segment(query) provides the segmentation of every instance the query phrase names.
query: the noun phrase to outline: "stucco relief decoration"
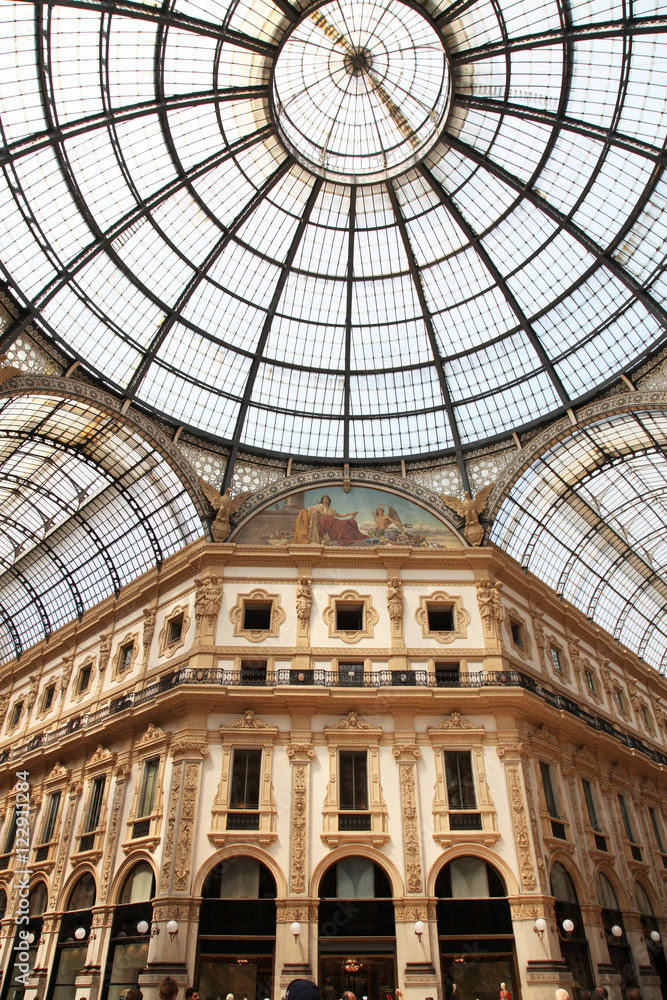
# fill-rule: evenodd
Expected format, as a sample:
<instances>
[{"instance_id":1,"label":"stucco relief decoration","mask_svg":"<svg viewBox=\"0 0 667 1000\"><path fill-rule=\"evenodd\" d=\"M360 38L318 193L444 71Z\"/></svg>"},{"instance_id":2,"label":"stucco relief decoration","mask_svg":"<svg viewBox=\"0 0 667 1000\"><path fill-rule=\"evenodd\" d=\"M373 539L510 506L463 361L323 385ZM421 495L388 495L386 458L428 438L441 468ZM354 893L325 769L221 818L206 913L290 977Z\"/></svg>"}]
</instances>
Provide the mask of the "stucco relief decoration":
<instances>
[{"instance_id":1,"label":"stucco relief decoration","mask_svg":"<svg viewBox=\"0 0 667 1000\"><path fill-rule=\"evenodd\" d=\"M3 725L7 714L10 698L9 694L3 694L0 698L0 727Z\"/></svg>"},{"instance_id":2,"label":"stucco relief decoration","mask_svg":"<svg viewBox=\"0 0 667 1000\"><path fill-rule=\"evenodd\" d=\"M441 494L442 502L465 520L464 535L467 541L473 546L480 546L484 538L484 528L480 523L479 516L484 510L493 487L492 483L477 491L473 499L468 491L465 491L463 500L457 497Z\"/></svg>"},{"instance_id":3,"label":"stucco relief decoration","mask_svg":"<svg viewBox=\"0 0 667 1000\"><path fill-rule=\"evenodd\" d=\"M231 724L234 728L257 729L266 729L273 728L263 719L256 717L255 712L250 709L245 709L244 716L237 719Z\"/></svg>"},{"instance_id":4,"label":"stucco relief decoration","mask_svg":"<svg viewBox=\"0 0 667 1000\"><path fill-rule=\"evenodd\" d=\"M302 762L294 763L292 775L292 826L290 876L290 888L292 893L296 894L305 892L307 817L308 764Z\"/></svg>"},{"instance_id":5,"label":"stucco relief decoration","mask_svg":"<svg viewBox=\"0 0 667 1000\"><path fill-rule=\"evenodd\" d=\"M301 576L297 582L296 595L296 608L298 627L298 637L307 637L309 633L309 628L313 602L311 579L305 576Z\"/></svg>"},{"instance_id":6,"label":"stucco relief decoration","mask_svg":"<svg viewBox=\"0 0 667 1000\"><path fill-rule=\"evenodd\" d=\"M400 578L396 577L390 579L387 586L387 604L389 616L391 622L392 634L393 638L402 638L403 628L404 598Z\"/></svg>"},{"instance_id":7,"label":"stucco relief decoration","mask_svg":"<svg viewBox=\"0 0 667 1000\"><path fill-rule=\"evenodd\" d=\"M145 654L147 653L152 641L155 629L156 615L156 611L150 608L142 609L143 622L142 641Z\"/></svg>"},{"instance_id":8,"label":"stucco relief decoration","mask_svg":"<svg viewBox=\"0 0 667 1000\"><path fill-rule=\"evenodd\" d=\"M485 732L485 726L472 724L468 719L462 718L458 712L452 712L450 716L442 719L437 725L428 727L429 733L433 733L439 730L458 730L480 732Z\"/></svg>"},{"instance_id":9,"label":"stucco relief decoration","mask_svg":"<svg viewBox=\"0 0 667 1000\"><path fill-rule=\"evenodd\" d=\"M161 893L169 892L175 831L183 770L184 766L183 762L179 762L174 765L169 806L164 843L164 847L159 885Z\"/></svg>"},{"instance_id":10,"label":"stucco relief decoration","mask_svg":"<svg viewBox=\"0 0 667 1000\"><path fill-rule=\"evenodd\" d=\"M537 610L531 612L532 621L539 661L542 668L545 669L545 644L546 646L544 623L543 625L544 614Z\"/></svg>"},{"instance_id":11,"label":"stucco relief decoration","mask_svg":"<svg viewBox=\"0 0 667 1000\"><path fill-rule=\"evenodd\" d=\"M372 599L370 595L363 595L354 590L349 589L333 595L329 595L327 607L322 611L322 618L327 627L329 638L338 638L347 643L357 643L361 638L374 638L374 628L379 619L378 613L372 605ZM337 605L347 605L362 606L361 617L362 627L357 630L343 630L337 628Z\"/></svg>"},{"instance_id":12,"label":"stucco relief decoration","mask_svg":"<svg viewBox=\"0 0 667 1000\"><path fill-rule=\"evenodd\" d=\"M212 640L215 635L215 628L222 599L223 590L221 577L211 574L207 574L195 580L196 593L195 598L195 633L199 638Z\"/></svg>"},{"instance_id":13,"label":"stucco relief decoration","mask_svg":"<svg viewBox=\"0 0 667 1000\"><path fill-rule=\"evenodd\" d=\"M501 626L503 619L503 613L500 598L500 591L503 583L493 583L488 579L483 579L476 584L476 590L479 609L486 637L495 643L499 643L501 638Z\"/></svg>"},{"instance_id":14,"label":"stucco relief decoration","mask_svg":"<svg viewBox=\"0 0 667 1000\"><path fill-rule=\"evenodd\" d=\"M403 829L405 860L408 892L422 892L422 871L420 855L415 784L414 763L399 762L402 807L403 813Z\"/></svg>"},{"instance_id":15,"label":"stucco relief decoration","mask_svg":"<svg viewBox=\"0 0 667 1000\"><path fill-rule=\"evenodd\" d=\"M444 590L434 590L432 594L419 598L419 606L415 612L415 620L421 629L423 639L434 639L446 645L457 639L466 639L468 635L468 626L470 622L470 614L463 606L463 598L459 595L452 596ZM451 607L454 620L454 627L451 632L443 632L432 630L429 626L428 612L429 606L433 606Z\"/></svg>"},{"instance_id":16,"label":"stucco relief decoration","mask_svg":"<svg viewBox=\"0 0 667 1000\"><path fill-rule=\"evenodd\" d=\"M269 637L278 637L280 628L286 618L286 614L280 603L280 594L270 594L264 590L258 588L246 594L238 594L236 604L230 609L229 618L233 626L233 637L241 637L253 642L260 642ZM271 604L269 627L264 629L250 629L244 628L245 607L247 603Z\"/></svg>"},{"instance_id":17,"label":"stucco relief decoration","mask_svg":"<svg viewBox=\"0 0 667 1000\"><path fill-rule=\"evenodd\" d=\"M116 776L116 783L109 824L109 829L100 888L100 902L106 901L114 856L117 836L119 819L126 777L124 773Z\"/></svg>"},{"instance_id":18,"label":"stucco relief decoration","mask_svg":"<svg viewBox=\"0 0 667 1000\"><path fill-rule=\"evenodd\" d=\"M137 742L137 746L145 746L146 744L165 739L167 734L161 728L157 727L151 722L148 726L146 731Z\"/></svg>"},{"instance_id":19,"label":"stucco relief decoration","mask_svg":"<svg viewBox=\"0 0 667 1000\"><path fill-rule=\"evenodd\" d=\"M163 625L158 636L158 644L159 656L171 657L176 651L184 646L191 621L187 606L180 605L173 608L165 617ZM181 625L177 635L173 637L171 624L180 620Z\"/></svg>"},{"instance_id":20,"label":"stucco relief decoration","mask_svg":"<svg viewBox=\"0 0 667 1000\"><path fill-rule=\"evenodd\" d=\"M178 754L182 754L188 756L197 756L198 754L202 757L206 756L209 752L209 748L207 743L197 739L188 737L182 737L175 739L171 746L170 754L173 759Z\"/></svg>"},{"instance_id":21,"label":"stucco relief decoration","mask_svg":"<svg viewBox=\"0 0 667 1000\"><path fill-rule=\"evenodd\" d=\"M73 668L74 658L74 654L63 657L60 679L60 691L61 699L64 699L66 693L68 688Z\"/></svg>"},{"instance_id":22,"label":"stucco relief decoration","mask_svg":"<svg viewBox=\"0 0 667 1000\"><path fill-rule=\"evenodd\" d=\"M97 765L113 761L116 755L100 744L98 744L97 748L87 762L87 769L88 769Z\"/></svg>"},{"instance_id":23,"label":"stucco relief decoration","mask_svg":"<svg viewBox=\"0 0 667 1000\"><path fill-rule=\"evenodd\" d=\"M237 513L243 504L252 496L252 492L246 492L238 493L232 498L230 487L226 489L223 494L200 477L199 483L203 493L215 514L211 527L211 534L215 542L224 542L229 536L231 531L230 518Z\"/></svg>"},{"instance_id":24,"label":"stucco relief decoration","mask_svg":"<svg viewBox=\"0 0 667 1000\"><path fill-rule=\"evenodd\" d=\"M99 654L99 665L100 683L107 668L110 656L111 646L111 633L101 633L99 639L100 639Z\"/></svg>"},{"instance_id":25,"label":"stucco relief decoration","mask_svg":"<svg viewBox=\"0 0 667 1000\"><path fill-rule=\"evenodd\" d=\"M519 768L516 764L506 764L506 777L508 786L519 866L522 889L526 891L534 891L536 887L536 879L534 871L528 826L526 822L526 815Z\"/></svg>"},{"instance_id":26,"label":"stucco relief decoration","mask_svg":"<svg viewBox=\"0 0 667 1000\"><path fill-rule=\"evenodd\" d=\"M184 891L188 889L191 866L191 860L198 786L201 762L187 762L185 769L185 773L176 851L174 863L173 891Z\"/></svg>"}]
</instances>

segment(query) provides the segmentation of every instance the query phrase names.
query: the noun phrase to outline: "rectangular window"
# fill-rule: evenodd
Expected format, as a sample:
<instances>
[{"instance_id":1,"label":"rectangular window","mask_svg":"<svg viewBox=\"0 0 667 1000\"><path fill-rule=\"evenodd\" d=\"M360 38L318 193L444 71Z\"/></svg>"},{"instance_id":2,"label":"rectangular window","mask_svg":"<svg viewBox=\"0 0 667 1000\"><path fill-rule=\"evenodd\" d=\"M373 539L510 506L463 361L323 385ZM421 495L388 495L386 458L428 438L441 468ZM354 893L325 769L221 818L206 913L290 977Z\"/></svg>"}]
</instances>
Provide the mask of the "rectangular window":
<instances>
[{"instance_id":1,"label":"rectangular window","mask_svg":"<svg viewBox=\"0 0 667 1000\"><path fill-rule=\"evenodd\" d=\"M168 644L170 645L177 642L181 639L183 624L183 615L170 620L168 624Z\"/></svg>"},{"instance_id":2,"label":"rectangular window","mask_svg":"<svg viewBox=\"0 0 667 1000\"><path fill-rule=\"evenodd\" d=\"M662 834L660 821L655 808L653 807L649 807L649 814L657 845L661 853L665 853L664 841Z\"/></svg>"},{"instance_id":3,"label":"rectangular window","mask_svg":"<svg viewBox=\"0 0 667 1000\"><path fill-rule=\"evenodd\" d=\"M623 693L620 688L614 688L617 703L619 710L624 714L626 710L625 707L625 703Z\"/></svg>"},{"instance_id":4,"label":"rectangular window","mask_svg":"<svg viewBox=\"0 0 667 1000\"><path fill-rule=\"evenodd\" d=\"M42 832L41 843L48 844L53 838L59 808L61 799L61 791L56 791L49 796L45 820Z\"/></svg>"},{"instance_id":5,"label":"rectangular window","mask_svg":"<svg viewBox=\"0 0 667 1000\"><path fill-rule=\"evenodd\" d=\"M341 810L368 810L367 764L367 751L344 751L339 751L340 793L339 805Z\"/></svg>"},{"instance_id":6,"label":"rectangular window","mask_svg":"<svg viewBox=\"0 0 667 1000\"><path fill-rule=\"evenodd\" d=\"M549 764L540 761L540 769L543 786L547 809L550 816L556 819L560 819L560 813L553 783L551 768Z\"/></svg>"},{"instance_id":7,"label":"rectangular window","mask_svg":"<svg viewBox=\"0 0 667 1000\"><path fill-rule=\"evenodd\" d=\"M524 644L523 639L523 633L522 626L515 622L510 622L512 641L517 647L522 648Z\"/></svg>"},{"instance_id":8,"label":"rectangular window","mask_svg":"<svg viewBox=\"0 0 667 1000\"><path fill-rule=\"evenodd\" d=\"M471 757L470 751L444 751L448 802L450 809L476 809L476 800Z\"/></svg>"},{"instance_id":9,"label":"rectangular window","mask_svg":"<svg viewBox=\"0 0 667 1000\"><path fill-rule=\"evenodd\" d=\"M626 836L630 842L636 843L636 839L631 820L625 796L619 793L618 800Z\"/></svg>"},{"instance_id":10,"label":"rectangular window","mask_svg":"<svg viewBox=\"0 0 667 1000\"><path fill-rule=\"evenodd\" d=\"M79 675L78 688L78 693L80 694L86 691L89 687L91 675L91 666L88 665L81 668Z\"/></svg>"},{"instance_id":11,"label":"rectangular window","mask_svg":"<svg viewBox=\"0 0 667 1000\"><path fill-rule=\"evenodd\" d=\"M159 766L159 757L155 757L145 761L143 768L137 814L137 817L143 817L148 816L152 813L154 805Z\"/></svg>"},{"instance_id":12,"label":"rectangular window","mask_svg":"<svg viewBox=\"0 0 667 1000\"><path fill-rule=\"evenodd\" d=\"M16 808L14 805L8 813L7 824L8 824L5 831L2 854L7 856L11 852L14 846L16 835Z\"/></svg>"},{"instance_id":13,"label":"rectangular window","mask_svg":"<svg viewBox=\"0 0 667 1000\"><path fill-rule=\"evenodd\" d=\"M592 786L590 780L582 779L582 785L589 818L590 824L594 831L599 833L601 829L594 798Z\"/></svg>"},{"instance_id":14,"label":"rectangular window","mask_svg":"<svg viewBox=\"0 0 667 1000\"><path fill-rule=\"evenodd\" d=\"M13 728L17 726L20 720L23 709L23 701L17 701L14 706L11 718L10 724L10 728Z\"/></svg>"},{"instance_id":15,"label":"rectangular window","mask_svg":"<svg viewBox=\"0 0 667 1000\"><path fill-rule=\"evenodd\" d=\"M360 631L364 629L363 620L363 604L357 603L353 604L349 603L336 603L336 631Z\"/></svg>"},{"instance_id":16,"label":"rectangular window","mask_svg":"<svg viewBox=\"0 0 667 1000\"><path fill-rule=\"evenodd\" d=\"M453 605L449 605L427 604L427 614L429 631L436 632L451 632L455 630L454 613L454 609Z\"/></svg>"},{"instance_id":17,"label":"rectangular window","mask_svg":"<svg viewBox=\"0 0 667 1000\"><path fill-rule=\"evenodd\" d=\"M133 644L129 644L121 647L119 662L119 672L122 673L126 671L130 668L131 664L133 649Z\"/></svg>"},{"instance_id":18,"label":"rectangular window","mask_svg":"<svg viewBox=\"0 0 667 1000\"><path fill-rule=\"evenodd\" d=\"M590 693L596 694L595 678L593 674L590 670L586 669L585 672L585 678L587 687Z\"/></svg>"},{"instance_id":19,"label":"rectangular window","mask_svg":"<svg viewBox=\"0 0 667 1000\"><path fill-rule=\"evenodd\" d=\"M84 833L90 833L96 830L99 823L101 809L105 785L105 777L94 778L91 789L90 798L86 820L84 826Z\"/></svg>"},{"instance_id":20,"label":"rectangular window","mask_svg":"<svg viewBox=\"0 0 667 1000\"><path fill-rule=\"evenodd\" d=\"M55 683L48 685L44 693L43 711L48 711L52 706L55 693Z\"/></svg>"},{"instance_id":21,"label":"rectangular window","mask_svg":"<svg viewBox=\"0 0 667 1000\"><path fill-rule=\"evenodd\" d=\"M550 647L550 652L553 666L555 670L561 673L563 672L563 669L560 651L554 647Z\"/></svg>"},{"instance_id":22,"label":"rectangular window","mask_svg":"<svg viewBox=\"0 0 667 1000\"><path fill-rule=\"evenodd\" d=\"M259 807L260 777L262 753L261 749L235 749L233 755L233 760L230 796L230 809L240 809L257 810Z\"/></svg>"},{"instance_id":23,"label":"rectangular window","mask_svg":"<svg viewBox=\"0 0 667 1000\"><path fill-rule=\"evenodd\" d=\"M272 602L259 602L245 601L244 606L243 628L246 630L258 630L263 631L271 629Z\"/></svg>"},{"instance_id":24,"label":"rectangular window","mask_svg":"<svg viewBox=\"0 0 667 1000\"><path fill-rule=\"evenodd\" d=\"M651 729L651 722L647 706L642 706L642 715L644 723L647 729Z\"/></svg>"}]
</instances>

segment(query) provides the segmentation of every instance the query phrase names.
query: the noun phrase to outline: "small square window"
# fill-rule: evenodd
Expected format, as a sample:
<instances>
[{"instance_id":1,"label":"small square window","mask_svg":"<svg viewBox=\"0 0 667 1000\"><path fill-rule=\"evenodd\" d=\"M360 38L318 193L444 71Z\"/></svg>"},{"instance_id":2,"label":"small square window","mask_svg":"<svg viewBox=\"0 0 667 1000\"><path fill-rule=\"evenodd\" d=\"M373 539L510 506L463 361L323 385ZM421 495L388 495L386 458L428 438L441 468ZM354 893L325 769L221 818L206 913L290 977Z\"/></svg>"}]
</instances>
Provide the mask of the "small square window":
<instances>
[{"instance_id":1,"label":"small square window","mask_svg":"<svg viewBox=\"0 0 667 1000\"><path fill-rule=\"evenodd\" d=\"M563 672L563 668L561 656L560 651L556 648L552 646L550 650L551 657L553 666L555 670L561 673Z\"/></svg>"},{"instance_id":2,"label":"small square window","mask_svg":"<svg viewBox=\"0 0 667 1000\"><path fill-rule=\"evenodd\" d=\"M128 644L121 647L119 661L119 668L118 666L119 673L123 673L129 669L131 665L133 649L133 644Z\"/></svg>"},{"instance_id":3,"label":"small square window","mask_svg":"<svg viewBox=\"0 0 667 1000\"><path fill-rule=\"evenodd\" d=\"M363 614L364 606L360 603L336 603L336 631L359 631L363 630Z\"/></svg>"},{"instance_id":4,"label":"small square window","mask_svg":"<svg viewBox=\"0 0 667 1000\"><path fill-rule=\"evenodd\" d=\"M454 613L454 605L428 604L427 609L428 629L432 632L451 632L455 630Z\"/></svg>"},{"instance_id":5,"label":"small square window","mask_svg":"<svg viewBox=\"0 0 667 1000\"><path fill-rule=\"evenodd\" d=\"M81 668L79 675L77 693L81 694L87 690L90 684L91 674L91 666L88 665Z\"/></svg>"},{"instance_id":6,"label":"small square window","mask_svg":"<svg viewBox=\"0 0 667 1000\"><path fill-rule=\"evenodd\" d=\"M168 621L168 644L170 645L179 641L181 638L183 626L183 616L181 615Z\"/></svg>"},{"instance_id":7,"label":"small square window","mask_svg":"<svg viewBox=\"0 0 667 1000\"><path fill-rule=\"evenodd\" d=\"M244 630L260 631L271 630L272 602L244 602L243 625Z\"/></svg>"},{"instance_id":8,"label":"small square window","mask_svg":"<svg viewBox=\"0 0 667 1000\"><path fill-rule=\"evenodd\" d=\"M513 621L510 622L512 641L516 646L522 649L524 645L523 632L522 625Z\"/></svg>"}]
</instances>

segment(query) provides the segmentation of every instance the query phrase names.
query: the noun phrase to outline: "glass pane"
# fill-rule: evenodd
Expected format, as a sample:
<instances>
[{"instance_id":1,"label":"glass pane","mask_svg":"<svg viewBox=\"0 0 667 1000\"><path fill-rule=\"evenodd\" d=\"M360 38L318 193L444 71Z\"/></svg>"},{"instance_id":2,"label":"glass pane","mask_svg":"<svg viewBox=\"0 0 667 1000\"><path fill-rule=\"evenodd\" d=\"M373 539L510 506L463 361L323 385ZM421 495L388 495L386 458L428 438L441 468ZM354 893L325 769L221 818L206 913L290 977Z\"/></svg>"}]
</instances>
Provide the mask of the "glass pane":
<instances>
[{"instance_id":1,"label":"glass pane","mask_svg":"<svg viewBox=\"0 0 667 1000\"><path fill-rule=\"evenodd\" d=\"M230 809L257 809L259 804L260 775L262 751L253 749L236 749L233 756L233 767L230 794Z\"/></svg>"}]
</instances>

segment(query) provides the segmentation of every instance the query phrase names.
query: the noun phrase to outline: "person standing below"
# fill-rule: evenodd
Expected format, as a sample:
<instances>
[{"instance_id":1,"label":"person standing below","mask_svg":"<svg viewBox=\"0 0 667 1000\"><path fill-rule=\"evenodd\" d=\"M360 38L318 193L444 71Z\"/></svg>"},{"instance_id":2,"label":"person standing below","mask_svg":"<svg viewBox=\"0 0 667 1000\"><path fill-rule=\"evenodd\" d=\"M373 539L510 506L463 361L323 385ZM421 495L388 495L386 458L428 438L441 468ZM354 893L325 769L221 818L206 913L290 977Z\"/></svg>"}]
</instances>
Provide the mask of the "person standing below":
<instances>
[{"instance_id":1,"label":"person standing below","mask_svg":"<svg viewBox=\"0 0 667 1000\"><path fill-rule=\"evenodd\" d=\"M591 994L591 1000L608 1000L608 992L606 988L601 986L596 986Z\"/></svg>"},{"instance_id":2,"label":"person standing below","mask_svg":"<svg viewBox=\"0 0 667 1000\"><path fill-rule=\"evenodd\" d=\"M501 981L499 995L499 1000L511 1000L510 994L506 987L506 983L502 982Z\"/></svg>"},{"instance_id":3,"label":"person standing below","mask_svg":"<svg viewBox=\"0 0 667 1000\"><path fill-rule=\"evenodd\" d=\"M342 996L341 1000L356 1000L356 996L353 992L349 991L345 991L342 995Z\"/></svg>"},{"instance_id":4,"label":"person standing below","mask_svg":"<svg viewBox=\"0 0 667 1000\"><path fill-rule=\"evenodd\" d=\"M158 989L160 1000L175 1000L179 990L176 980L171 976L165 976L161 982Z\"/></svg>"}]
</instances>

